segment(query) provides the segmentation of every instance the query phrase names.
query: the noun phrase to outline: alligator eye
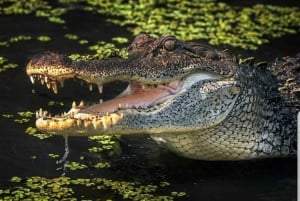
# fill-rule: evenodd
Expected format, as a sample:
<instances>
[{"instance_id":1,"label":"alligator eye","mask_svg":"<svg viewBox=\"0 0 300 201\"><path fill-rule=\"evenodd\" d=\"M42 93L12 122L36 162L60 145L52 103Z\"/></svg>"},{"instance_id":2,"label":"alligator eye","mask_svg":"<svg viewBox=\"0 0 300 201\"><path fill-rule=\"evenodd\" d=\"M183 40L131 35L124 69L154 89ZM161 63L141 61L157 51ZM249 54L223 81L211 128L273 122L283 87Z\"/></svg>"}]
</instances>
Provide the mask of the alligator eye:
<instances>
[{"instance_id":1,"label":"alligator eye","mask_svg":"<svg viewBox=\"0 0 300 201\"><path fill-rule=\"evenodd\" d=\"M168 50L166 51L171 51L175 49L176 47L176 40L172 39L169 39L165 41L164 44L164 49Z\"/></svg>"}]
</instances>

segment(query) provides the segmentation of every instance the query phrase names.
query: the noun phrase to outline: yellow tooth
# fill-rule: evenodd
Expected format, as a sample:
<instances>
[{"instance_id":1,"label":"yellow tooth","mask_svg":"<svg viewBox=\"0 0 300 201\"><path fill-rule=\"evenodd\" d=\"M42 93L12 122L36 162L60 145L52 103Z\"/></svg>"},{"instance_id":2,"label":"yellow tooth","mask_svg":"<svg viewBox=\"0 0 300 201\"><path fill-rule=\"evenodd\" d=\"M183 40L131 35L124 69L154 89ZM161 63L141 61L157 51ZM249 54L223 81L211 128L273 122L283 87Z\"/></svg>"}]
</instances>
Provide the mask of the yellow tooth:
<instances>
[{"instance_id":1,"label":"yellow tooth","mask_svg":"<svg viewBox=\"0 0 300 201\"><path fill-rule=\"evenodd\" d=\"M110 115L112 123L112 124L116 124L119 120L121 120L123 116L121 115L119 115L114 113Z\"/></svg>"},{"instance_id":2,"label":"yellow tooth","mask_svg":"<svg viewBox=\"0 0 300 201\"><path fill-rule=\"evenodd\" d=\"M57 86L56 82L54 82L51 84L53 92L56 94L58 93Z\"/></svg>"},{"instance_id":3,"label":"yellow tooth","mask_svg":"<svg viewBox=\"0 0 300 201\"><path fill-rule=\"evenodd\" d=\"M93 89L93 88L92 84L89 84L89 90L92 91Z\"/></svg>"},{"instance_id":4,"label":"yellow tooth","mask_svg":"<svg viewBox=\"0 0 300 201\"><path fill-rule=\"evenodd\" d=\"M46 84L46 85L49 90L51 86L51 85L48 81Z\"/></svg>"},{"instance_id":5,"label":"yellow tooth","mask_svg":"<svg viewBox=\"0 0 300 201\"><path fill-rule=\"evenodd\" d=\"M103 129L105 130L109 127L111 126L112 122L110 117L108 116L104 116L101 118L103 125Z\"/></svg>"},{"instance_id":6,"label":"yellow tooth","mask_svg":"<svg viewBox=\"0 0 300 201\"><path fill-rule=\"evenodd\" d=\"M89 120L84 120L84 127L86 127L86 128L91 126L92 122Z\"/></svg>"},{"instance_id":7,"label":"yellow tooth","mask_svg":"<svg viewBox=\"0 0 300 201\"><path fill-rule=\"evenodd\" d=\"M43 115L43 111L41 107L39 110L39 117L42 117Z\"/></svg>"},{"instance_id":8,"label":"yellow tooth","mask_svg":"<svg viewBox=\"0 0 300 201\"><path fill-rule=\"evenodd\" d=\"M82 124L82 120L81 119L77 119L76 124L78 125L76 126L81 126Z\"/></svg>"},{"instance_id":9,"label":"yellow tooth","mask_svg":"<svg viewBox=\"0 0 300 201\"><path fill-rule=\"evenodd\" d=\"M84 101L81 101L79 105L79 107L82 106L84 106Z\"/></svg>"},{"instance_id":10,"label":"yellow tooth","mask_svg":"<svg viewBox=\"0 0 300 201\"><path fill-rule=\"evenodd\" d=\"M92 123L95 129L100 128L102 127L102 123L101 119L95 119L97 118L93 119Z\"/></svg>"},{"instance_id":11,"label":"yellow tooth","mask_svg":"<svg viewBox=\"0 0 300 201\"><path fill-rule=\"evenodd\" d=\"M33 85L35 82L34 77L32 76L30 76L30 79Z\"/></svg>"},{"instance_id":12,"label":"yellow tooth","mask_svg":"<svg viewBox=\"0 0 300 201\"><path fill-rule=\"evenodd\" d=\"M76 107L76 102L74 100L72 103L72 108L75 109L76 109L77 105Z\"/></svg>"},{"instance_id":13,"label":"yellow tooth","mask_svg":"<svg viewBox=\"0 0 300 201\"><path fill-rule=\"evenodd\" d=\"M40 80L42 85L44 85L45 82L44 79L42 79Z\"/></svg>"},{"instance_id":14,"label":"yellow tooth","mask_svg":"<svg viewBox=\"0 0 300 201\"><path fill-rule=\"evenodd\" d=\"M103 90L103 85L98 85L98 89L100 94L102 94Z\"/></svg>"},{"instance_id":15,"label":"yellow tooth","mask_svg":"<svg viewBox=\"0 0 300 201\"><path fill-rule=\"evenodd\" d=\"M65 122L64 127L67 128L73 127L73 125L74 125L76 120L74 119L67 119L63 122Z\"/></svg>"}]
</instances>

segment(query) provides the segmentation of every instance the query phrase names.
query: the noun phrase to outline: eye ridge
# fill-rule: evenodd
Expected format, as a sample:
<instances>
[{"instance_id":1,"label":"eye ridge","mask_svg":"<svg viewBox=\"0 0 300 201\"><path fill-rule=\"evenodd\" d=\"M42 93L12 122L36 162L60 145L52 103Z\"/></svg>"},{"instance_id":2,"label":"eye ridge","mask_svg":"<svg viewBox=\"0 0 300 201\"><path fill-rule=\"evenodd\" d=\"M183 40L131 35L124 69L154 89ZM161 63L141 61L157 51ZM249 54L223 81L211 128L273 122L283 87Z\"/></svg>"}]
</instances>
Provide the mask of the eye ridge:
<instances>
[{"instance_id":1,"label":"eye ridge","mask_svg":"<svg viewBox=\"0 0 300 201\"><path fill-rule=\"evenodd\" d=\"M163 46L165 50L170 51L172 51L176 49L177 45L177 41L175 39L169 38L171 39L166 39L168 40L164 41L164 46Z\"/></svg>"}]
</instances>

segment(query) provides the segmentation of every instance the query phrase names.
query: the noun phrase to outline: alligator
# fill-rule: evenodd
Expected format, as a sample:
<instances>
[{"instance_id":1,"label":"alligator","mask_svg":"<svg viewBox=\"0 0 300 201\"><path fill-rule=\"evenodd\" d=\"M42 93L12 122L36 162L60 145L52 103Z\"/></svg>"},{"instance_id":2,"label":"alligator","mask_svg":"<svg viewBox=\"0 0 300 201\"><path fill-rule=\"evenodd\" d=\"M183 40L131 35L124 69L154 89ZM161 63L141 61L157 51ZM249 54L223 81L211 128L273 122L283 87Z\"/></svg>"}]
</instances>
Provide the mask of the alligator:
<instances>
[{"instance_id":1,"label":"alligator","mask_svg":"<svg viewBox=\"0 0 300 201\"><path fill-rule=\"evenodd\" d=\"M32 82L39 80L57 93L57 85L67 79L73 78L85 81L92 87L97 85L101 94L105 84L117 81L129 82L127 88L117 96L110 100L91 105L79 104L74 103L69 111L59 115L53 116L42 110L37 112L36 128L43 132L56 135L73 136L148 134L159 144L183 157L202 160L242 160L266 158L296 156L297 150L297 117L300 107L300 55L280 58L271 63L263 62L256 62L251 58L241 61L227 50L218 50L210 46L195 42L183 42L172 36L165 36L154 38L146 34L139 34L127 48L128 55L125 59L115 54L103 59L88 59L75 61L62 54L50 52L45 52L35 56L27 63L26 71Z\"/></svg>"}]
</instances>

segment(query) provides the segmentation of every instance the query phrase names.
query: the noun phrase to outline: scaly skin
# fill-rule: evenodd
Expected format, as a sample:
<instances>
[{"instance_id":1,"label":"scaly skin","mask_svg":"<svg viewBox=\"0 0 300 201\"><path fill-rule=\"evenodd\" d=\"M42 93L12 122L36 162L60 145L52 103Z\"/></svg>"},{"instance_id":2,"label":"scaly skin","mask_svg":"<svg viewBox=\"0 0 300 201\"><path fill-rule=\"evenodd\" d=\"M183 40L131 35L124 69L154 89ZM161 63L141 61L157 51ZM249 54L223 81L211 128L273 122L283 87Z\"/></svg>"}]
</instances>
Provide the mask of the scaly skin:
<instances>
[{"instance_id":1,"label":"scaly skin","mask_svg":"<svg viewBox=\"0 0 300 201\"><path fill-rule=\"evenodd\" d=\"M297 134L296 123L296 116L299 110L299 81L300 57L292 58L287 57L270 64L253 64L252 60L239 64L227 52L215 50L198 43L185 43L168 36L155 39L141 33L131 44L127 49L129 54L128 58L111 57L103 60L73 61L65 56L48 52L34 57L27 65L27 73L33 82L39 79L57 92L56 83L71 78L79 78L91 84L97 84L101 93L103 84L119 80L130 82L128 89L120 95L112 100L91 106L79 105L74 104L69 112L59 116L51 117L41 110L37 115L36 127L40 130L47 133L59 135L79 136L124 134L150 134L157 142L178 154L188 158L207 160L237 160L295 155Z\"/></svg>"}]
</instances>

